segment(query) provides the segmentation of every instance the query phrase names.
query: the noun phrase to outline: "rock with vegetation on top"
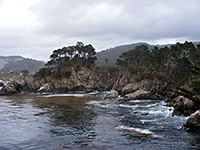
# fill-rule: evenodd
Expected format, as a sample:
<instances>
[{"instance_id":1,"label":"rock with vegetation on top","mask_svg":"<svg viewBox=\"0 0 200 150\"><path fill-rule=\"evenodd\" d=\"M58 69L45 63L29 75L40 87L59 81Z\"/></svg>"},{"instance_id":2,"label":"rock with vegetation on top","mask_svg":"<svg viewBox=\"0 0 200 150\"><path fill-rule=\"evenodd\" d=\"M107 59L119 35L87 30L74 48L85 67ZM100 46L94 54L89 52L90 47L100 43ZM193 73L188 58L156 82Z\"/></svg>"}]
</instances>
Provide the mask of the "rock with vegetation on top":
<instances>
[{"instance_id":1,"label":"rock with vegetation on top","mask_svg":"<svg viewBox=\"0 0 200 150\"><path fill-rule=\"evenodd\" d=\"M134 92L129 94L126 94L124 97L125 100L138 99L144 99L148 98L149 92L144 90L138 90Z\"/></svg>"},{"instance_id":2,"label":"rock with vegetation on top","mask_svg":"<svg viewBox=\"0 0 200 150\"><path fill-rule=\"evenodd\" d=\"M186 122L183 126L184 127L189 128L193 130L198 129L200 129L200 110L197 110L195 113L191 114L189 118L188 118Z\"/></svg>"},{"instance_id":3,"label":"rock with vegetation on top","mask_svg":"<svg viewBox=\"0 0 200 150\"><path fill-rule=\"evenodd\" d=\"M108 99L117 98L118 96L118 92L114 90L109 91L107 94L106 92L106 96L103 98Z\"/></svg>"}]
</instances>

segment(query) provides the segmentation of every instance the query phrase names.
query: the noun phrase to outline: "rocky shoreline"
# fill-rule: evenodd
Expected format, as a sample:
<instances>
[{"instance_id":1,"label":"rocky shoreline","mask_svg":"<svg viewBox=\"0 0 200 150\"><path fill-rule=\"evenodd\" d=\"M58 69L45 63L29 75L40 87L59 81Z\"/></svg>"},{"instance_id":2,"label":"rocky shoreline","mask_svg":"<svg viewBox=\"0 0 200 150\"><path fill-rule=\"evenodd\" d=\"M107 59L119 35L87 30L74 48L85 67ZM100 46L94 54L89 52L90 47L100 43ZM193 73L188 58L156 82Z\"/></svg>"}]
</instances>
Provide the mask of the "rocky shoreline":
<instances>
[{"instance_id":1,"label":"rocky shoreline","mask_svg":"<svg viewBox=\"0 0 200 150\"><path fill-rule=\"evenodd\" d=\"M90 70L90 69L83 68L78 71L73 70L70 78L52 79L54 78L49 77L41 79L28 78L28 79L23 76L19 76L12 79L1 89L0 95L10 95L22 92L35 92L39 93L46 92L52 92L61 93L71 91L79 91L90 92L94 90L105 91L109 91L105 97L105 99L116 98L120 94L122 98L120 100L148 99L158 99L162 100L166 98L172 97L172 94L167 91L168 83L164 82L157 79L147 79L140 81L136 81L130 78L129 74L125 73L119 77L113 76L109 73L104 74L104 72L99 72ZM192 115L189 117L194 119L189 119L190 123L186 123L183 127L192 128L199 128L200 124L200 115L199 110L198 110L199 106L191 100L182 96L178 96L170 99L168 106L173 106L174 108L173 115L182 115L187 116ZM194 115L194 114L197 110L199 112ZM193 124L190 120L194 120Z\"/></svg>"}]
</instances>

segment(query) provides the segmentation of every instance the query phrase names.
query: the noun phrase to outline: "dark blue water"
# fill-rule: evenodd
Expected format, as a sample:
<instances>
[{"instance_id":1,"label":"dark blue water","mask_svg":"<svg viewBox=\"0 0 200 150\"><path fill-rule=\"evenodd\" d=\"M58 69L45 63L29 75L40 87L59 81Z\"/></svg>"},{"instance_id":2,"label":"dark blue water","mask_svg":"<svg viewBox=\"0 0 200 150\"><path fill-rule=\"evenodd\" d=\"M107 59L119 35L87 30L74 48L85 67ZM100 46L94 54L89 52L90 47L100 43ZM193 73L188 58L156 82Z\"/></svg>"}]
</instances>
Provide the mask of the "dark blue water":
<instances>
[{"instance_id":1,"label":"dark blue water","mask_svg":"<svg viewBox=\"0 0 200 150\"><path fill-rule=\"evenodd\" d=\"M116 99L108 100L104 100L103 97L105 93L101 93L50 95L18 95L14 96L0 97L0 149L10 150L20 149L31 150L33 149L38 150L48 149L46 150L73 149L80 149L87 150L100 149L117 150L150 149L154 150L158 149L171 150L175 149L179 150L188 149L194 150L200 149L200 132L190 132L180 129L187 118L185 117L171 117L172 108L166 107L164 101L152 100L135 100L124 102L120 102Z\"/></svg>"}]
</instances>

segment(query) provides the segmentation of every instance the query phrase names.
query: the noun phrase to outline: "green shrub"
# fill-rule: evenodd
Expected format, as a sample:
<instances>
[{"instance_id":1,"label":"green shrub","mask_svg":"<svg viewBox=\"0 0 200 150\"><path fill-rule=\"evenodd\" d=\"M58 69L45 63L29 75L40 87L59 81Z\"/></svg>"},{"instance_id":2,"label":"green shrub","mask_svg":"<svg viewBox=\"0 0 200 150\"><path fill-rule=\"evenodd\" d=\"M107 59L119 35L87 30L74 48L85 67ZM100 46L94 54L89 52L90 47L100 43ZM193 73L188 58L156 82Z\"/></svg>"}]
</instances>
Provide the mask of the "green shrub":
<instances>
[{"instance_id":1,"label":"green shrub","mask_svg":"<svg viewBox=\"0 0 200 150\"><path fill-rule=\"evenodd\" d=\"M70 71L66 71L68 72L64 72L64 77L69 78L71 76L72 72Z\"/></svg>"},{"instance_id":2,"label":"green shrub","mask_svg":"<svg viewBox=\"0 0 200 150\"><path fill-rule=\"evenodd\" d=\"M108 70L110 73L118 72L120 70L116 67L109 67Z\"/></svg>"},{"instance_id":3,"label":"green shrub","mask_svg":"<svg viewBox=\"0 0 200 150\"><path fill-rule=\"evenodd\" d=\"M59 69L58 68L56 72L55 70L52 74L52 77L56 79L61 78L61 70Z\"/></svg>"},{"instance_id":4,"label":"green shrub","mask_svg":"<svg viewBox=\"0 0 200 150\"><path fill-rule=\"evenodd\" d=\"M51 74L51 69L47 68L44 68L40 69L35 75L34 73L34 77L39 77L43 78L44 77L52 75Z\"/></svg>"}]
</instances>

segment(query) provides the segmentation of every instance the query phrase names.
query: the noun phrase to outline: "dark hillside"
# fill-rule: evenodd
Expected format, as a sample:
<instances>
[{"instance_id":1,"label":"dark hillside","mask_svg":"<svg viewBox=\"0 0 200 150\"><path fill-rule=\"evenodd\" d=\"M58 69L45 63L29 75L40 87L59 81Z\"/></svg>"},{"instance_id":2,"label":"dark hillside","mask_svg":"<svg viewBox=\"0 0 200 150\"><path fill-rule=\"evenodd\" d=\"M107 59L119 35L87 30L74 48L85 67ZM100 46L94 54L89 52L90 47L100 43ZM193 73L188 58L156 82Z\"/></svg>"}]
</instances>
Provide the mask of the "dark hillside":
<instances>
[{"instance_id":1,"label":"dark hillside","mask_svg":"<svg viewBox=\"0 0 200 150\"><path fill-rule=\"evenodd\" d=\"M142 43L143 42L139 43L135 43L126 45L116 46L116 47L105 50L102 51L97 53L96 56L97 58L96 65L101 66L117 66L116 63L116 59L124 52L126 52L133 49L137 46L144 45L148 46L149 49L152 49L155 45L152 45L151 45L147 43ZM172 44L167 44L169 45L156 45L157 46L160 48L167 46L168 47Z\"/></svg>"}]
</instances>

